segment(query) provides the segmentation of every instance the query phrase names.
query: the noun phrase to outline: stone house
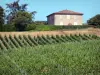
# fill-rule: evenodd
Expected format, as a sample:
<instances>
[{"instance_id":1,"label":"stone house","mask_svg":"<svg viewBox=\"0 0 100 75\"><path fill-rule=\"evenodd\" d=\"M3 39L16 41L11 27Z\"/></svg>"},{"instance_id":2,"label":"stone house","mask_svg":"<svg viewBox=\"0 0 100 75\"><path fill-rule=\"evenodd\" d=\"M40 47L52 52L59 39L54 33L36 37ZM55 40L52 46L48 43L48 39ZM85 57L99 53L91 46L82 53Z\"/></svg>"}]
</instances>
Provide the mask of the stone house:
<instances>
[{"instance_id":1,"label":"stone house","mask_svg":"<svg viewBox=\"0 0 100 75\"><path fill-rule=\"evenodd\" d=\"M83 13L76 12L69 10L61 10L63 11L56 12L51 14L47 16L47 21L49 25L82 25L82 17Z\"/></svg>"}]
</instances>

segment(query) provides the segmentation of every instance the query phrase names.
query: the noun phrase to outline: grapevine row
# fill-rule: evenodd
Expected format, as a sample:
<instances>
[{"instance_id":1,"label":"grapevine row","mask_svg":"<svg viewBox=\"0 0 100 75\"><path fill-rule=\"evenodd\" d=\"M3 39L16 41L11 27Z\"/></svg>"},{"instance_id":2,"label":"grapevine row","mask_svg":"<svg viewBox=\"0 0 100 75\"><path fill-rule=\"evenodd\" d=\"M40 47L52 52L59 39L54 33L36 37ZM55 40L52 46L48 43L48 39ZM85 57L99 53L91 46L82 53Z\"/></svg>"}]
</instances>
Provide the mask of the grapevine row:
<instances>
[{"instance_id":1,"label":"grapevine row","mask_svg":"<svg viewBox=\"0 0 100 75\"><path fill-rule=\"evenodd\" d=\"M88 34L90 35L85 34L81 35L83 34L75 35L77 34L73 35L57 35L53 36L55 35L48 36L50 35L43 36L45 35L39 36L33 36L27 35L23 35L15 36L17 35L11 36L12 35L6 36L7 35L3 36L0 35L0 48L1 50L5 49L6 51L6 49L19 48L28 46L32 47L40 45L53 44L55 44L65 42L81 42L83 40L87 40L100 39L100 37L99 37L95 35L92 35Z\"/></svg>"}]
</instances>

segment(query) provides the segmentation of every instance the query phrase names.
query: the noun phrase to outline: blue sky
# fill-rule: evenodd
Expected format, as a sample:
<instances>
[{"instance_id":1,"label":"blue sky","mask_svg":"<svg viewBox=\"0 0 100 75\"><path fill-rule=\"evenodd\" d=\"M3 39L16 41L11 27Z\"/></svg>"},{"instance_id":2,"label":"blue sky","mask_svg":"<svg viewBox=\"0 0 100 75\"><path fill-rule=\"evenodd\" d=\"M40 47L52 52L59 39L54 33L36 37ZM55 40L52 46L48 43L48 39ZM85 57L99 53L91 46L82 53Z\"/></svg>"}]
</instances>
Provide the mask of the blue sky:
<instances>
[{"instance_id":1,"label":"blue sky","mask_svg":"<svg viewBox=\"0 0 100 75\"><path fill-rule=\"evenodd\" d=\"M100 14L100 0L20 0L21 5L22 4L25 3L29 4L28 7L28 11L37 11L37 14L35 16L35 20L43 20L41 21L46 20L47 20L46 16L54 12L56 12L62 10L69 9L67 10L72 10L78 12L82 12L84 14L83 17L83 23L84 23L90 18L96 15L96 14ZM6 4L5 6L6 3L10 3L16 0L0 0L0 5L4 8L6 8Z\"/></svg>"}]
</instances>

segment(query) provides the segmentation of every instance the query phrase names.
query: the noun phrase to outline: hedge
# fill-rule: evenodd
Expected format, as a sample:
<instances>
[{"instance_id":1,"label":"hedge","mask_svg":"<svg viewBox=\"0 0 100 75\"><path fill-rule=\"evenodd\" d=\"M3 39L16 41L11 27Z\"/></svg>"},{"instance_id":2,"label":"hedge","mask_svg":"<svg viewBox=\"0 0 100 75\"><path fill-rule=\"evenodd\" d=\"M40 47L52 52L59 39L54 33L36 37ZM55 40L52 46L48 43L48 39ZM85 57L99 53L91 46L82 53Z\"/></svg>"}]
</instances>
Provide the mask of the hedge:
<instances>
[{"instance_id":1,"label":"hedge","mask_svg":"<svg viewBox=\"0 0 100 75\"><path fill-rule=\"evenodd\" d=\"M70 26L61 26L49 25L35 25L35 29L29 30L32 31L46 31L59 30L72 30L79 29L83 29L88 28L93 26L87 25L82 25L72 26L74 25ZM34 26L34 25L33 24L33 26Z\"/></svg>"},{"instance_id":2,"label":"hedge","mask_svg":"<svg viewBox=\"0 0 100 75\"><path fill-rule=\"evenodd\" d=\"M25 31L47 31L60 30L72 30L79 29L83 29L91 27L94 27L90 25L80 25L74 26L76 25L68 26L62 26L48 25L40 25L30 24L26 26L28 27L25 28ZM3 25L3 31L8 32L12 31L16 31L16 29L14 25Z\"/></svg>"}]
</instances>

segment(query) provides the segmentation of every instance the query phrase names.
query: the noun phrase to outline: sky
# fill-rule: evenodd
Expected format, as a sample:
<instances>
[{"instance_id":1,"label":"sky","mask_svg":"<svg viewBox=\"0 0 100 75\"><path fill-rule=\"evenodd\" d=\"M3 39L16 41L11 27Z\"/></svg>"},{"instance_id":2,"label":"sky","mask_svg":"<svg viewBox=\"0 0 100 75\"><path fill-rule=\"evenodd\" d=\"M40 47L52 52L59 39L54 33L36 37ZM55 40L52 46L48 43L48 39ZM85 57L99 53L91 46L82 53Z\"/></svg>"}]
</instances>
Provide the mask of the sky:
<instances>
[{"instance_id":1,"label":"sky","mask_svg":"<svg viewBox=\"0 0 100 75\"><path fill-rule=\"evenodd\" d=\"M83 17L83 23L86 23L88 19L89 19L97 14L100 14L100 0L20 0L20 4L22 4L27 3L28 5L27 9L29 12L33 11L37 11L36 15L35 16L35 21L45 21L47 20L46 16L52 13L57 12L63 10L67 10L65 9L70 10L83 13L84 14ZM0 0L0 6L2 6L5 10L6 8L6 3L10 3L16 1L14 0Z\"/></svg>"}]
</instances>

